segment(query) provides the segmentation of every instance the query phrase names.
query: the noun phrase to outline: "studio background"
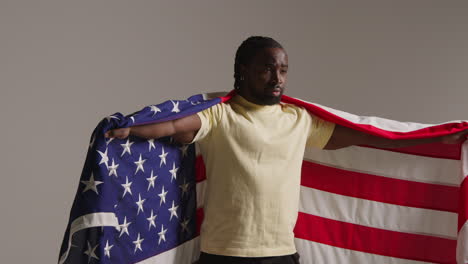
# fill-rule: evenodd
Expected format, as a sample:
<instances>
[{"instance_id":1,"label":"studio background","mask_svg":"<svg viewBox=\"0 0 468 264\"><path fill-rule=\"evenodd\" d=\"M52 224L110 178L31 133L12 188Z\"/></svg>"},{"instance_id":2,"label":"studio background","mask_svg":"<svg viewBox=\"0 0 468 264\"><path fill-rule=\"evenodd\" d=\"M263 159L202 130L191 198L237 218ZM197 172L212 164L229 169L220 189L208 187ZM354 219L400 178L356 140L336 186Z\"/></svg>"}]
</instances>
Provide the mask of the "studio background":
<instances>
[{"instance_id":1,"label":"studio background","mask_svg":"<svg viewBox=\"0 0 468 264\"><path fill-rule=\"evenodd\" d=\"M453 120L468 119L468 15L468 1L399 0L395 1L335 1L331 0L309 1L36 1L0 0L0 52L1 178L0 189L1 221L0 252L3 263L56 263L68 216L78 184L91 133L101 118L116 112L128 114L149 105L172 99L182 99L199 92L228 91L232 89L235 51L244 39L252 35L272 36L288 50L290 69L286 94L306 100L360 115L373 115L402 121L437 123Z\"/></svg>"}]
</instances>

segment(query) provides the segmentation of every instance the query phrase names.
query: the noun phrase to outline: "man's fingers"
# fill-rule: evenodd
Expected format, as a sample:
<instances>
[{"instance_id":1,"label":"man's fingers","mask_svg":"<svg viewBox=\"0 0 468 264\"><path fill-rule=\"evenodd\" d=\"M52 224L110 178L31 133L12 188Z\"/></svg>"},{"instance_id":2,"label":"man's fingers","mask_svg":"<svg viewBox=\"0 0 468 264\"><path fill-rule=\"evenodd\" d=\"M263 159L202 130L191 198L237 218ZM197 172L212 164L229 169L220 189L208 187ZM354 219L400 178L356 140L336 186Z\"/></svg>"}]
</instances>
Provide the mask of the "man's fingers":
<instances>
[{"instance_id":1,"label":"man's fingers","mask_svg":"<svg viewBox=\"0 0 468 264\"><path fill-rule=\"evenodd\" d=\"M126 137L124 129L112 129L114 130L110 130L105 133L105 137L108 138L113 138L115 137L121 139Z\"/></svg>"}]
</instances>

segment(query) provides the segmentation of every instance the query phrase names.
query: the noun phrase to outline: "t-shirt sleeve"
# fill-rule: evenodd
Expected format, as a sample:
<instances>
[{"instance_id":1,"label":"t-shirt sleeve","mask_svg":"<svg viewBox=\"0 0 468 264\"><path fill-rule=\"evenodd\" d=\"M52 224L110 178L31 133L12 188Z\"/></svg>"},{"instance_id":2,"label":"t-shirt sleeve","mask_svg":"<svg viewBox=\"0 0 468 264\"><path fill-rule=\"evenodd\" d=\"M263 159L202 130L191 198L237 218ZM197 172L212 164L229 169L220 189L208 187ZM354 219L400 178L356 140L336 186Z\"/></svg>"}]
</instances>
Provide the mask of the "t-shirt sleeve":
<instances>
[{"instance_id":1,"label":"t-shirt sleeve","mask_svg":"<svg viewBox=\"0 0 468 264\"><path fill-rule=\"evenodd\" d=\"M219 123L223 110L223 103L218 104L197 113L201 121L201 126L191 143L197 142L209 137L210 133Z\"/></svg>"},{"instance_id":2,"label":"t-shirt sleeve","mask_svg":"<svg viewBox=\"0 0 468 264\"><path fill-rule=\"evenodd\" d=\"M322 119L316 116L311 114L312 121L311 122L311 127L309 133L307 142L307 146L322 149L325 147L332 135L336 124Z\"/></svg>"}]
</instances>

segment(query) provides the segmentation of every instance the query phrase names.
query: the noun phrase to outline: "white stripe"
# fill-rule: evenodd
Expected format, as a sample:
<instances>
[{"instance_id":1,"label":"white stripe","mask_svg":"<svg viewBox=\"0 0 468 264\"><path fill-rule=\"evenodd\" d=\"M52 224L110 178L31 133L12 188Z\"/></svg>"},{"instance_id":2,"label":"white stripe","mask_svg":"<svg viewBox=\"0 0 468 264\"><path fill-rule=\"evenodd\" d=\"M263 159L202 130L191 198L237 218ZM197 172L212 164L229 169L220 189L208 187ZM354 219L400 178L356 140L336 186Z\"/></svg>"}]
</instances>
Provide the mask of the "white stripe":
<instances>
[{"instance_id":1,"label":"white stripe","mask_svg":"<svg viewBox=\"0 0 468 264\"><path fill-rule=\"evenodd\" d=\"M457 253L457 263L459 264L463 264L468 263L468 222L465 222L465 223L460 230L459 234L458 235L456 255Z\"/></svg>"},{"instance_id":2,"label":"white stripe","mask_svg":"<svg viewBox=\"0 0 468 264\"><path fill-rule=\"evenodd\" d=\"M204 180L202 181L197 183L196 186L197 205L197 208L202 208L204 204L205 196L206 180Z\"/></svg>"},{"instance_id":3,"label":"white stripe","mask_svg":"<svg viewBox=\"0 0 468 264\"><path fill-rule=\"evenodd\" d=\"M457 249L457 263L459 264L463 264L468 263L468 221L466 221L463 225L458 234ZM463 143L462 148L462 159L463 163L461 175L461 182L463 182L468 175L468 140Z\"/></svg>"},{"instance_id":4,"label":"white stripe","mask_svg":"<svg viewBox=\"0 0 468 264\"><path fill-rule=\"evenodd\" d=\"M427 157L382 150L364 147L352 146L335 150L323 150L315 148L307 148L303 159L329 166L386 177L426 183L440 184L452 186L459 186L460 182L459 174L461 161L457 160L446 159Z\"/></svg>"},{"instance_id":5,"label":"white stripe","mask_svg":"<svg viewBox=\"0 0 468 264\"><path fill-rule=\"evenodd\" d=\"M462 151L462 158L461 156L462 164L462 174L460 179L460 183L462 183L467 176L468 178L468 140L466 140L462 145L461 149Z\"/></svg>"},{"instance_id":6,"label":"white stripe","mask_svg":"<svg viewBox=\"0 0 468 264\"><path fill-rule=\"evenodd\" d=\"M373 254L336 247L311 241L295 238L295 242L296 248L300 256L301 263L307 264L311 263L316 264L340 264L342 263L351 264L376 263L381 264L426 264L431 262L426 262L410 260Z\"/></svg>"},{"instance_id":7,"label":"white stripe","mask_svg":"<svg viewBox=\"0 0 468 264\"><path fill-rule=\"evenodd\" d=\"M451 123L461 123L466 121L459 120L455 120L442 123L438 124L424 124L409 122L402 122L394 120L379 117L371 116L360 116L349 113L339 110L324 106L319 104L313 103L298 99L299 100L309 104L314 105L323 109L324 110L336 115L349 121L353 123L360 124L371 125L377 128L382 129L387 131L400 132L408 132L413 131L432 126Z\"/></svg>"},{"instance_id":8,"label":"white stripe","mask_svg":"<svg viewBox=\"0 0 468 264\"><path fill-rule=\"evenodd\" d=\"M193 239L182 244L177 247L157 255L136 263L141 264L166 264L170 263L181 264L191 264L197 260L198 260L200 253L199 236Z\"/></svg>"},{"instance_id":9,"label":"white stripe","mask_svg":"<svg viewBox=\"0 0 468 264\"><path fill-rule=\"evenodd\" d=\"M84 229L89 228L103 226L111 226L119 228L118 220L114 213L95 213L84 215L75 219L70 226L70 230L68 240L68 246L66 251L62 255L59 260L59 264L61 264L65 262L68 256L71 246L73 235L77 232Z\"/></svg>"},{"instance_id":10,"label":"white stripe","mask_svg":"<svg viewBox=\"0 0 468 264\"><path fill-rule=\"evenodd\" d=\"M394 231L443 237L456 240L457 235L457 214L448 212L395 205L352 197L335 194L307 187L301 186L301 190L299 210L305 213L339 221L382 229Z\"/></svg>"}]
</instances>

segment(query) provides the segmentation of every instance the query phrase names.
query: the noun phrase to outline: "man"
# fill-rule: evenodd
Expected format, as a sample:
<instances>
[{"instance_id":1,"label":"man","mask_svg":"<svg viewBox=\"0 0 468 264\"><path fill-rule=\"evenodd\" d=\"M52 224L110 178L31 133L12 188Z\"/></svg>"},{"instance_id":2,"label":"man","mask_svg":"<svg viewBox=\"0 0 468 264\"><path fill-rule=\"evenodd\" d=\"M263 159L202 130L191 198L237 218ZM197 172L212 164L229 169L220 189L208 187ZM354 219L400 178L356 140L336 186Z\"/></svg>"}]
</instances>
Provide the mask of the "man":
<instances>
[{"instance_id":1,"label":"man","mask_svg":"<svg viewBox=\"0 0 468 264\"><path fill-rule=\"evenodd\" d=\"M298 150L305 149L306 145L327 149L336 149L354 145L366 145L382 148L397 148L426 143L439 142L454 144L464 141L468 131L437 138L401 140L391 140L370 135L325 121L309 114L305 109L280 102L287 81L288 59L285 49L275 40L265 37L251 37L244 41L237 51L235 62L235 87L237 94L228 102L216 105L197 114L168 122L112 130L106 133L107 137L125 138L131 135L147 138L155 138L170 136L182 143L199 142L200 148L207 170L207 184L204 221L201 230L201 249L200 264L217 263L299 263L299 257L295 249L293 229L296 222L299 200L300 172L303 152Z\"/></svg>"}]
</instances>

